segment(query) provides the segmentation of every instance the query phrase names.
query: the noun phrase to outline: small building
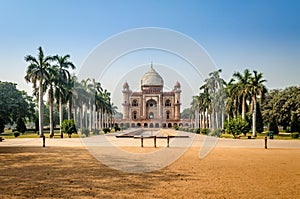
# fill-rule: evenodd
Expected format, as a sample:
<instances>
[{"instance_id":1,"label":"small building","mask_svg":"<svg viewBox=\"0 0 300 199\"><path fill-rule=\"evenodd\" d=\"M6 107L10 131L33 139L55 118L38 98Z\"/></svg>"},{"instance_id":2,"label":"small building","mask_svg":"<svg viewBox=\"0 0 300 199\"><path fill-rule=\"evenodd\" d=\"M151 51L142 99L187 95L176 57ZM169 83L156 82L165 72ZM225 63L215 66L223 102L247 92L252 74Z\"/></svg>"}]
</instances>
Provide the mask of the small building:
<instances>
[{"instance_id":1,"label":"small building","mask_svg":"<svg viewBox=\"0 0 300 199\"><path fill-rule=\"evenodd\" d=\"M172 91L168 92L163 92L164 82L162 77L156 72L151 64L150 69L145 73L141 79L140 86L141 84L140 91L134 93L130 88L129 84L126 81L123 85L123 100L122 104L123 110L123 117L121 126L125 124L129 127L133 128L137 127L150 128L171 128L175 124L179 125L180 119L180 111L181 103L180 99L181 91L181 86L179 82L176 82Z\"/></svg>"}]
</instances>

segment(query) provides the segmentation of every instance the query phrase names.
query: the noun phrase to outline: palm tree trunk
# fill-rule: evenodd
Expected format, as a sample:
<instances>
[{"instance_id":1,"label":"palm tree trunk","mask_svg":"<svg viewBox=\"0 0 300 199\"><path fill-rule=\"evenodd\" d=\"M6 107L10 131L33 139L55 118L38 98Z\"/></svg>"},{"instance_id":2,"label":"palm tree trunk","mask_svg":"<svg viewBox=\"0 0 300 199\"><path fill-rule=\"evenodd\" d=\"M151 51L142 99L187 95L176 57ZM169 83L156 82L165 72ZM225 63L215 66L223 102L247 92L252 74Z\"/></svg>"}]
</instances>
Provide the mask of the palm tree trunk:
<instances>
[{"instance_id":1,"label":"palm tree trunk","mask_svg":"<svg viewBox=\"0 0 300 199\"><path fill-rule=\"evenodd\" d=\"M60 126L60 132L61 138L63 138L63 134L61 126L63 121L63 111L62 100L60 96L59 105L59 112Z\"/></svg>"},{"instance_id":2,"label":"palm tree trunk","mask_svg":"<svg viewBox=\"0 0 300 199\"><path fill-rule=\"evenodd\" d=\"M252 134L255 138L256 136L256 117L257 109L256 98L254 95L253 100L253 113L252 117L253 115L252 120L252 126L253 124L252 129Z\"/></svg>"},{"instance_id":3,"label":"palm tree trunk","mask_svg":"<svg viewBox=\"0 0 300 199\"><path fill-rule=\"evenodd\" d=\"M42 78L39 82L39 133L40 137L44 136L43 129L43 108L44 110L43 103L43 82Z\"/></svg>"},{"instance_id":4,"label":"palm tree trunk","mask_svg":"<svg viewBox=\"0 0 300 199\"><path fill-rule=\"evenodd\" d=\"M49 102L49 115L50 125L49 123L50 127L50 136L53 136L54 135L54 131L53 126L54 128L53 121L53 100L51 96L48 97L50 97ZM53 91L48 91L51 92Z\"/></svg>"},{"instance_id":5,"label":"palm tree trunk","mask_svg":"<svg viewBox=\"0 0 300 199\"><path fill-rule=\"evenodd\" d=\"M89 130L92 131L92 123L93 123L92 121L93 117L92 119L93 110L93 106L91 102L92 101L89 101L90 105L89 114Z\"/></svg>"},{"instance_id":6,"label":"palm tree trunk","mask_svg":"<svg viewBox=\"0 0 300 199\"><path fill-rule=\"evenodd\" d=\"M80 109L79 111L80 117L79 115L80 119L80 127L81 131L83 128L83 106L82 106L78 109Z\"/></svg>"},{"instance_id":7,"label":"palm tree trunk","mask_svg":"<svg viewBox=\"0 0 300 199\"><path fill-rule=\"evenodd\" d=\"M72 115L72 104L71 100L68 100L68 120L71 120L73 118Z\"/></svg>"},{"instance_id":8,"label":"palm tree trunk","mask_svg":"<svg viewBox=\"0 0 300 199\"><path fill-rule=\"evenodd\" d=\"M247 96L243 95L242 100L242 119L245 119L246 115L246 97Z\"/></svg>"}]
</instances>

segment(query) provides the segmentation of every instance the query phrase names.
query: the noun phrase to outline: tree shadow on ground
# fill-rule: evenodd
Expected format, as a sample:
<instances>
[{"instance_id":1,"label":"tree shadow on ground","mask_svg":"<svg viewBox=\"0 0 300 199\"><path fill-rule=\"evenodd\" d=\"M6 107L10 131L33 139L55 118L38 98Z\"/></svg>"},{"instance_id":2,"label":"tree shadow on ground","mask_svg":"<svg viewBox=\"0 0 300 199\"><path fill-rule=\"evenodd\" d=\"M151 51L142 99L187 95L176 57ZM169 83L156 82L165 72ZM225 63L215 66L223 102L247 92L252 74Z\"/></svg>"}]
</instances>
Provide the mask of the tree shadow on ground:
<instances>
[{"instance_id":1,"label":"tree shadow on ground","mask_svg":"<svg viewBox=\"0 0 300 199\"><path fill-rule=\"evenodd\" d=\"M136 174L121 172L110 168L102 164L92 157L85 148L79 147L48 147L44 148L38 147L0 147L0 171L1 185L0 189L1 195L5 197L34 198L42 197L57 198L68 198L75 197L79 198L90 197L126 197L131 198L145 192L149 193L150 197L155 195L155 187L157 187L159 182L171 183L174 181L190 177L177 173L171 172L165 169L148 173Z\"/></svg>"}]
</instances>

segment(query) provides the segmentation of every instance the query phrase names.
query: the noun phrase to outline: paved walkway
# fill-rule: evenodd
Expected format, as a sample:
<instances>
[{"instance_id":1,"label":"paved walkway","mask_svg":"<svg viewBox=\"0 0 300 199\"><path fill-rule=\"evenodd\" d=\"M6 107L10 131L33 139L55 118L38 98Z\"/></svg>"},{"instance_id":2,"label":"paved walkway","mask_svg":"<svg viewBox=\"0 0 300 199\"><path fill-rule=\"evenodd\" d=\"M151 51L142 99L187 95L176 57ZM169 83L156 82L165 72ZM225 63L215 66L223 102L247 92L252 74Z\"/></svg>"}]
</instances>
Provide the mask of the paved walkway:
<instances>
[{"instance_id":1,"label":"paved walkway","mask_svg":"<svg viewBox=\"0 0 300 199\"><path fill-rule=\"evenodd\" d=\"M189 138L174 138L170 139L170 147L185 147L189 146L198 147L211 147L234 148L264 148L264 139L253 139L249 140L237 139L230 139L218 138L181 132L177 135L189 135ZM141 139L125 138L115 138L116 133L112 133L110 134L94 136L86 138L62 138L64 139L56 138L46 138L46 146L74 147L91 146L111 146L140 147L141 143ZM14 139L6 139L2 142L0 142L0 147L6 146L11 147L16 147L20 146L24 147L28 146L29 147L35 146L34 147L42 146L42 138L18 138ZM300 147L300 140L268 140L268 148L285 148L290 149L294 148L299 149ZM153 138L151 139L144 139L144 147L154 147L154 142ZM166 139L157 139L157 147L166 147L167 143Z\"/></svg>"}]
</instances>

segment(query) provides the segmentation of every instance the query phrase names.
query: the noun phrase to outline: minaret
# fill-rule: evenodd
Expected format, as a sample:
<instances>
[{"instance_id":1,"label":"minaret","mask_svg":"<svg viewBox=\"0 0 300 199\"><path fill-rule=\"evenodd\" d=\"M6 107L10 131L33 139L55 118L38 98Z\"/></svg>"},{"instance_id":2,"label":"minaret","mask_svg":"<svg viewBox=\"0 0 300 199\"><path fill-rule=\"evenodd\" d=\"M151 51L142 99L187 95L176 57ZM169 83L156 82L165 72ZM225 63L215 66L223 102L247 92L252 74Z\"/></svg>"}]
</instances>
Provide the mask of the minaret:
<instances>
[{"instance_id":1,"label":"minaret","mask_svg":"<svg viewBox=\"0 0 300 199\"><path fill-rule=\"evenodd\" d=\"M175 107L174 118L176 120L180 120L180 109L181 103L180 101L181 87L180 83L177 81L174 87L173 91L175 94L175 98L174 107L175 105L174 109Z\"/></svg>"},{"instance_id":2,"label":"minaret","mask_svg":"<svg viewBox=\"0 0 300 199\"><path fill-rule=\"evenodd\" d=\"M123 110L123 119L125 120L129 120L129 113L130 107L130 103L129 99L130 101L131 89L130 91L129 86L127 82L126 81L123 85L123 91L122 89L123 97L123 104L122 102Z\"/></svg>"}]
</instances>

